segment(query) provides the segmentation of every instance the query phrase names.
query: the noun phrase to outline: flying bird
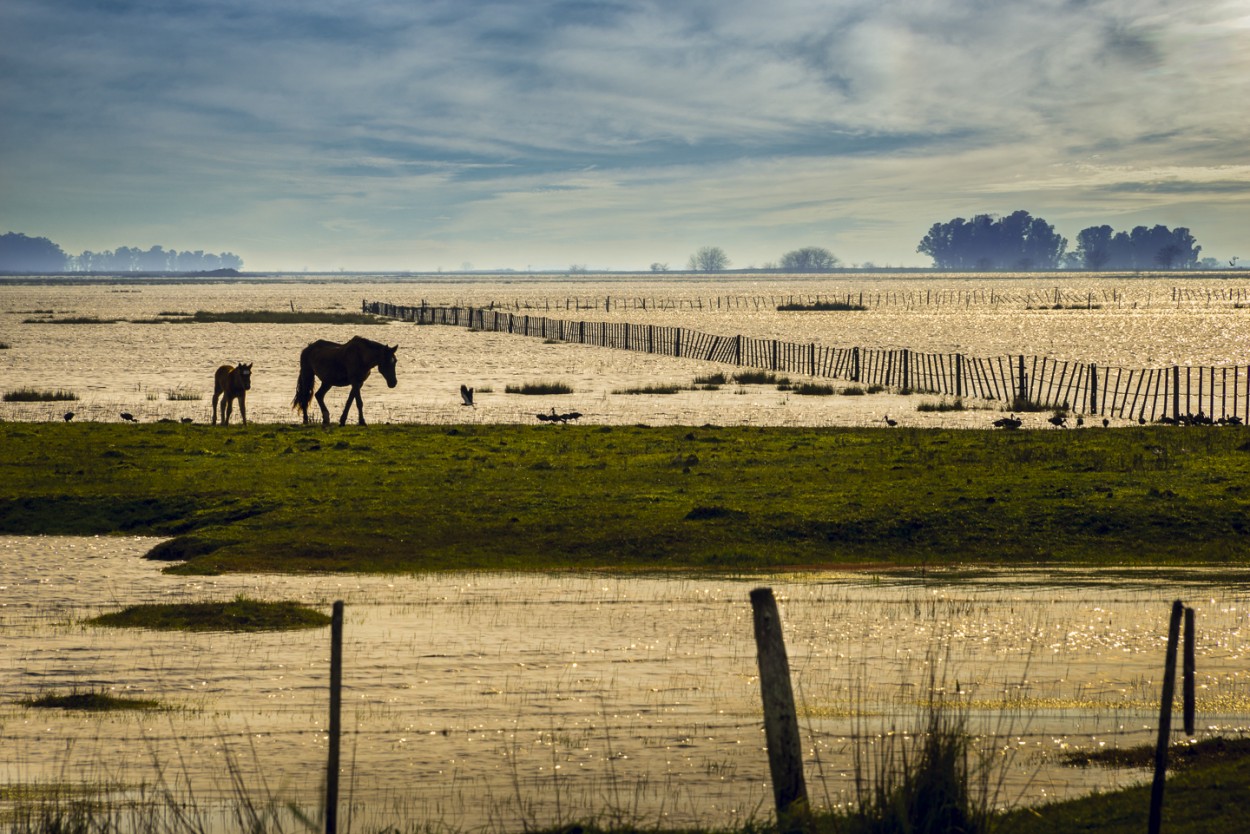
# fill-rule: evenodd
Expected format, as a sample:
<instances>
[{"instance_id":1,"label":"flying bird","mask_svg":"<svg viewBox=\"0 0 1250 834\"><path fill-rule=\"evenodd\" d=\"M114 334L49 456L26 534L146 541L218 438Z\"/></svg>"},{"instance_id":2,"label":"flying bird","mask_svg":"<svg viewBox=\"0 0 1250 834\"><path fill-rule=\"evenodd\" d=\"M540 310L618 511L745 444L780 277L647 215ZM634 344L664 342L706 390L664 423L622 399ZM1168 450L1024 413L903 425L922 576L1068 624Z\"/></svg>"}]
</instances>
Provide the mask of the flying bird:
<instances>
[{"instance_id":1,"label":"flying bird","mask_svg":"<svg viewBox=\"0 0 1250 834\"><path fill-rule=\"evenodd\" d=\"M466 406L473 406L474 402L473 398L474 394L474 389L462 384L460 387L460 393L462 400L462 404Z\"/></svg>"}]
</instances>

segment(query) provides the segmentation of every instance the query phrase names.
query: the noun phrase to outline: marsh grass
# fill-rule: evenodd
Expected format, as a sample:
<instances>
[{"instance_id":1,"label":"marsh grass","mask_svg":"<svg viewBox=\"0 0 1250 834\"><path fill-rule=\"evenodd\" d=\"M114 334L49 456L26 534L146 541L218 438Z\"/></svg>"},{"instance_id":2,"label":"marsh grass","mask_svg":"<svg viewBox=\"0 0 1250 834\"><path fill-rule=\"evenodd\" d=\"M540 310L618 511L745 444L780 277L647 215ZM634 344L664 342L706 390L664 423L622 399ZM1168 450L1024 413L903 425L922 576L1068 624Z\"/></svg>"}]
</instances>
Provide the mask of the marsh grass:
<instances>
[{"instance_id":1,"label":"marsh grass","mask_svg":"<svg viewBox=\"0 0 1250 834\"><path fill-rule=\"evenodd\" d=\"M848 386L843 388L840 393L845 396L863 396L867 393L863 387L857 386Z\"/></svg>"},{"instance_id":2,"label":"marsh grass","mask_svg":"<svg viewBox=\"0 0 1250 834\"><path fill-rule=\"evenodd\" d=\"M725 374L717 372L708 375L696 376L694 379L694 385L711 386L721 386L727 384L728 380Z\"/></svg>"},{"instance_id":3,"label":"marsh grass","mask_svg":"<svg viewBox=\"0 0 1250 834\"><path fill-rule=\"evenodd\" d=\"M30 388L22 388L4 393L3 402L39 402L76 401L80 398L72 391L59 389L50 391Z\"/></svg>"},{"instance_id":4,"label":"marsh grass","mask_svg":"<svg viewBox=\"0 0 1250 834\"><path fill-rule=\"evenodd\" d=\"M24 319L22 323L29 324L53 324L78 325L115 324L122 320L107 318L101 318L93 316L72 316L63 318L38 318Z\"/></svg>"},{"instance_id":5,"label":"marsh grass","mask_svg":"<svg viewBox=\"0 0 1250 834\"><path fill-rule=\"evenodd\" d=\"M811 396L828 396L836 394L834 386L826 384L810 383L799 383L787 389L796 395Z\"/></svg>"},{"instance_id":6,"label":"marsh grass","mask_svg":"<svg viewBox=\"0 0 1250 834\"><path fill-rule=\"evenodd\" d=\"M787 377L781 376L765 371L741 371L733 374L731 378L733 382L742 385L789 385L790 381Z\"/></svg>"},{"instance_id":7,"label":"marsh grass","mask_svg":"<svg viewBox=\"0 0 1250 834\"><path fill-rule=\"evenodd\" d=\"M293 602L266 602L240 597L228 602L221 602L135 605L87 620L87 624L106 627L143 628L155 630L204 632L208 631L251 632L292 630L321 627L330 624L331 618L326 614Z\"/></svg>"},{"instance_id":8,"label":"marsh grass","mask_svg":"<svg viewBox=\"0 0 1250 834\"><path fill-rule=\"evenodd\" d=\"M560 395L573 393L572 387L562 382L555 381L549 382L541 381L530 383L524 383L520 385L505 385L505 393L509 394L532 395Z\"/></svg>"},{"instance_id":9,"label":"marsh grass","mask_svg":"<svg viewBox=\"0 0 1250 834\"><path fill-rule=\"evenodd\" d=\"M203 395L199 391L187 388L176 388L167 390L166 395L167 400L172 401L198 401L202 399Z\"/></svg>"},{"instance_id":10,"label":"marsh grass","mask_svg":"<svg viewBox=\"0 0 1250 834\"><path fill-rule=\"evenodd\" d=\"M1016 394L1008 405L1002 409L1004 411L1026 413L1036 413L1055 410L1053 406L1037 401L1033 400L1028 397Z\"/></svg>"},{"instance_id":11,"label":"marsh grass","mask_svg":"<svg viewBox=\"0 0 1250 834\"><path fill-rule=\"evenodd\" d=\"M961 412L969 409L962 398L956 398L949 400L944 397L936 401L922 401L916 405L916 411L921 412Z\"/></svg>"},{"instance_id":12,"label":"marsh grass","mask_svg":"<svg viewBox=\"0 0 1250 834\"><path fill-rule=\"evenodd\" d=\"M22 702L27 707L95 712L133 711L152 711L162 709L160 702L150 699L129 698L113 695L100 689L93 689L82 691L76 689L68 693L48 692Z\"/></svg>"}]
</instances>

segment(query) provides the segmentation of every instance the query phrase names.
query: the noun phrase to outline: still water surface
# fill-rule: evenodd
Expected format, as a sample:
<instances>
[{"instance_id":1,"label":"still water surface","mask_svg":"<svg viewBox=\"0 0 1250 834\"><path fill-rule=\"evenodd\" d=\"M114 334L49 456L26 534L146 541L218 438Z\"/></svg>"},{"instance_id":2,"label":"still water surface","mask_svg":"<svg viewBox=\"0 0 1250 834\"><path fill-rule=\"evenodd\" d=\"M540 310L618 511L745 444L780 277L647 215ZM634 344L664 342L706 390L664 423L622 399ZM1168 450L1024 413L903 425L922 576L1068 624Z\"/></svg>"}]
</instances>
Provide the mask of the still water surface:
<instances>
[{"instance_id":1,"label":"still water surface","mask_svg":"<svg viewBox=\"0 0 1250 834\"><path fill-rule=\"evenodd\" d=\"M328 628L280 635L179 634L90 628L83 619L131 603L253 597L300 600L328 611L332 600L345 599L344 790L358 824L420 820L460 828L496 827L618 813L631 820L720 825L768 814L771 808L748 592L765 583L779 596L800 711L809 789L818 804L837 803L852 788L853 750L879 751L884 731L915 729L932 678L944 699L963 705L981 748L1002 778L1001 803L1037 802L1141 779L1143 774L1063 767L1060 752L1149 743L1153 738L1170 600L1180 596L1198 612L1198 736L1244 732L1250 700L1246 631L1250 614L1250 583L1208 582L1199 572L1165 582L1150 573L1111 577L1013 572L956 582L937 576L923 582L850 574L725 578L480 574L403 577L169 576L141 557L155 539L2 537L0 541L0 668L5 669L0 718L6 751L0 781L106 784L128 792L165 782L203 808L235 795L228 774L233 768L256 797L316 806L326 756ZM97 715L26 708L19 700L75 687L157 699L175 708L162 713Z\"/></svg>"},{"instance_id":2,"label":"still water surface","mask_svg":"<svg viewBox=\"0 0 1250 834\"><path fill-rule=\"evenodd\" d=\"M879 425L886 413L904 425L986 426L999 415L984 411L921 413L915 407L933 396L802 396L755 384L650 396L619 392L662 384L690 385L696 376L736 370L723 365L449 327L392 323L383 327L235 324L136 324L163 314L252 310L356 312L364 299L406 304L513 305L515 309L572 320L621 321L681 326L711 333L845 346L885 347L984 356L1023 354L1133 368L1185 365L1250 365L1250 291L1234 280L1023 275L1015 278L772 280L766 281L477 279L410 281L320 279L210 284L86 284L55 281L42 285L0 284L0 342L0 389L64 389L78 393L77 419L116 421L121 410L149 419L210 419L213 371L222 363L255 362L248 417L259 422L289 422L300 348L317 338L343 341L358 333L401 347L397 389L373 378L363 390L367 419L376 422L532 422L540 410L580 411L587 422L625 424ZM884 305L861 312L779 312L776 301L858 295L923 298L995 296L997 303ZM0 403L0 419L59 420L67 407L61 403ZM544 381L561 381L575 390L570 396L530 397L504 393L507 386ZM1057 290L1063 299L1104 299L1100 309L1026 309ZM40 324L69 316L122 320L108 324ZM459 385L477 388L476 408L460 406ZM335 389L327 400L335 418L341 409L347 390ZM1185 303L1172 302L1178 283L1188 287ZM1045 413L1026 417L1029 425L1046 428ZM633 306L603 308L613 297ZM1204 288L1223 295L1205 302ZM573 302L575 310L548 309Z\"/></svg>"}]
</instances>

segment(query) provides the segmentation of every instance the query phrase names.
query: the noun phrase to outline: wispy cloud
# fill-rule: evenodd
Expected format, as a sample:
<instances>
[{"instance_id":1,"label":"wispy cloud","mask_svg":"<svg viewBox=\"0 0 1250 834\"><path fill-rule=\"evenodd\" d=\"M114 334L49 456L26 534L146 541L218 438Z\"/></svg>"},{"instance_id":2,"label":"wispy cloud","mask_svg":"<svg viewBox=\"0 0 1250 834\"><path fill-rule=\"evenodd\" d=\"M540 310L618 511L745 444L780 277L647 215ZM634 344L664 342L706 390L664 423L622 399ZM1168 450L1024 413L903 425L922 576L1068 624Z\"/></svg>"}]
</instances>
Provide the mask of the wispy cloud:
<instances>
[{"instance_id":1,"label":"wispy cloud","mask_svg":"<svg viewBox=\"0 0 1250 834\"><path fill-rule=\"evenodd\" d=\"M8 0L0 9L0 226L54 237L71 249L155 242L235 249L253 266L432 267L440 263L644 265L655 259L679 261L698 244L737 242L736 263L762 262L797 244L827 244L846 259L922 263L913 247L929 223L959 214L1026 208L1057 223L1104 222L1098 211L1154 211L1164 224L1210 198L1212 228L1194 230L1209 251L1238 243L1247 225L1246 102L1250 100L1250 17L1243 4L1152 0L912 1L731 0L586 2L330 2Z\"/></svg>"}]
</instances>

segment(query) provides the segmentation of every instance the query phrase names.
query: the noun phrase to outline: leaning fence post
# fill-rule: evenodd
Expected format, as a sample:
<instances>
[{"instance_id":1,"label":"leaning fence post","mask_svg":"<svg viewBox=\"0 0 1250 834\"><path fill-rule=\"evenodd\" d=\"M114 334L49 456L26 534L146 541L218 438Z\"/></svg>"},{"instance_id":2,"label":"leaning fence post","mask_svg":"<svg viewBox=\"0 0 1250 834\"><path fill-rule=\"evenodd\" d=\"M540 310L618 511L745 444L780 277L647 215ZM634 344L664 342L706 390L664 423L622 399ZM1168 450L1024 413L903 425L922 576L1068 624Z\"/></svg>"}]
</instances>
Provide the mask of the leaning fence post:
<instances>
[{"instance_id":1,"label":"leaning fence post","mask_svg":"<svg viewBox=\"0 0 1250 834\"><path fill-rule=\"evenodd\" d=\"M750 592L760 675L760 687L763 706L765 734L778 821L781 830L786 832L797 819L806 814L807 801L801 754L801 744L788 662L777 605L771 588L756 588Z\"/></svg>"},{"instance_id":2,"label":"leaning fence post","mask_svg":"<svg viewBox=\"0 0 1250 834\"><path fill-rule=\"evenodd\" d=\"M1148 821L1148 834L1159 834L1161 827L1161 818L1171 726L1171 716L1175 689L1176 661L1181 622L1184 606L1179 599L1173 603L1169 626L1158 733L1154 761L1154 773L1151 791L1151 802Z\"/></svg>"},{"instance_id":3,"label":"leaning fence post","mask_svg":"<svg viewBox=\"0 0 1250 834\"><path fill-rule=\"evenodd\" d=\"M330 702L329 733L329 749L327 769L325 822L325 834L337 834L337 816L340 761L342 656L343 611L344 603L340 600L333 604L331 631Z\"/></svg>"}]
</instances>

